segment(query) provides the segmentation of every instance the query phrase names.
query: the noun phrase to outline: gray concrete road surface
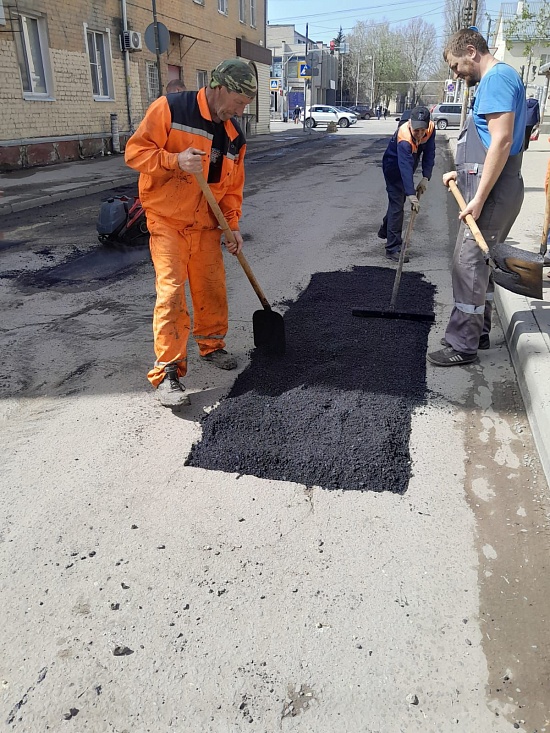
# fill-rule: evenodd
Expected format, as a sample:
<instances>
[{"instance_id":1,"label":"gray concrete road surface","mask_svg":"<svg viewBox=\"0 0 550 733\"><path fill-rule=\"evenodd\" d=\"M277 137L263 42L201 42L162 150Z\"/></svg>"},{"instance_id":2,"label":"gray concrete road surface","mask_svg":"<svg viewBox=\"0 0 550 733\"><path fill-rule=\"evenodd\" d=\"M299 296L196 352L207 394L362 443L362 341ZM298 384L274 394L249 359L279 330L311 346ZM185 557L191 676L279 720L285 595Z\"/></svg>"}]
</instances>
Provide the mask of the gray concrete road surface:
<instances>
[{"instance_id":1,"label":"gray concrete road surface","mask_svg":"<svg viewBox=\"0 0 550 733\"><path fill-rule=\"evenodd\" d=\"M158 406L144 378L152 358L150 317L154 298L152 269L145 254L98 254L94 226L100 195L16 215L3 223L1 307L4 315L0 336L3 358L0 438L3 450L0 497L1 619L1 714L5 730L25 732L178 733L501 733L550 731L548 604L549 492L538 463L501 328L494 322L494 347L469 368L429 369L426 404L414 412L410 444L413 474L406 494L338 491L185 467L186 455L200 436L199 418L223 400L236 376L200 363L192 346L187 384L192 393L192 407L177 414ZM364 125L293 151L271 151L249 163L243 230L247 256L268 296L280 312L307 286L312 274L365 265L386 266L376 233L386 201L380 163L384 139ZM430 348L436 348L450 311L450 253L456 210L436 180L449 163L440 147L435 175L417 220L410 265L437 286L436 322L430 334ZM231 321L228 345L245 369L252 346L250 316L259 304L234 259L227 257ZM406 355L386 369L407 369Z\"/></svg>"}]
</instances>

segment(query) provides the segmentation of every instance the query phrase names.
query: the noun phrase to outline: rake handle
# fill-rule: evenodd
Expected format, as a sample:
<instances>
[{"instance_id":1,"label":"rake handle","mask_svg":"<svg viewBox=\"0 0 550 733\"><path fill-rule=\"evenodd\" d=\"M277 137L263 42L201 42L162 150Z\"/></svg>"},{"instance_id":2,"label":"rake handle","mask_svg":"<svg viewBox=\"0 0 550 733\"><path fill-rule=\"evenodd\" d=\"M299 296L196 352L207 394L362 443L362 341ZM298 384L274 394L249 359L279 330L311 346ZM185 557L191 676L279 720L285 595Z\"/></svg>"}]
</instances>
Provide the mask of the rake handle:
<instances>
[{"instance_id":1,"label":"rake handle","mask_svg":"<svg viewBox=\"0 0 550 733\"><path fill-rule=\"evenodd\" d=\"M223 232L228 241L236 244L236 239L233 232L230 227L205 178L202 173L195 173L196 178L202 191ZM260 301L265 310L271 310L271 307L260 285L251 269L249 264L242 252L238 252L236 256L247 277Z\"/></svg>"},{"instance_id":2,"label":"rake handle","mask_svg":"<svg viewBox=\"0 0 550 733\"><path fill-rule=\"evenodd\" d=\"M470 213L465 216L465 222L473 234L477 244L484 253L489 256L489 248L476 222ZM448 183L449 188L453 194L458 204L461 211L465 209L467 205L454 180L451 179Z\"/></svg>"},{"instance_id":3,"label":"rake handle","mask_svg":"<svg viewBox=\"0 0 550 733\"><path fill-rule=\"evenodd\" d=\"M418 212L415 210L411 210L405 236L404 242L403 242L400 254L390 301L390 310L394 310L400 285L404 260L409 245L415 219ZM417 194L417 198L420 198L421 194Z\"/></svg>"}]
</instances>

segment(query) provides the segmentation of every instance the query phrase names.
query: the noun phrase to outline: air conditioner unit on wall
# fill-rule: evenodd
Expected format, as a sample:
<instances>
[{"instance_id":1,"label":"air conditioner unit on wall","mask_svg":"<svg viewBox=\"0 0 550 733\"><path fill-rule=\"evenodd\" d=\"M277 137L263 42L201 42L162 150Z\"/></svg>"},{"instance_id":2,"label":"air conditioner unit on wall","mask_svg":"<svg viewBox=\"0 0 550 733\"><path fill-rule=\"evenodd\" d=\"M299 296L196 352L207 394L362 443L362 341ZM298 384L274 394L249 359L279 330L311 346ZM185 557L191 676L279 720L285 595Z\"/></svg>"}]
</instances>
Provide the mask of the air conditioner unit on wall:
<instances>
[{"instance_id":1,"label":"air conditioner unit on wall","mask_svg":"<svg viewBox=\"0 0 550 733\"><path fill-rule=\"evenodd\" d=\"M142 37L140 32L134 31L123 31L121 38L121 48L123 51L126 50L133 51L142 50Z\"/></svg>"}]
</instances>

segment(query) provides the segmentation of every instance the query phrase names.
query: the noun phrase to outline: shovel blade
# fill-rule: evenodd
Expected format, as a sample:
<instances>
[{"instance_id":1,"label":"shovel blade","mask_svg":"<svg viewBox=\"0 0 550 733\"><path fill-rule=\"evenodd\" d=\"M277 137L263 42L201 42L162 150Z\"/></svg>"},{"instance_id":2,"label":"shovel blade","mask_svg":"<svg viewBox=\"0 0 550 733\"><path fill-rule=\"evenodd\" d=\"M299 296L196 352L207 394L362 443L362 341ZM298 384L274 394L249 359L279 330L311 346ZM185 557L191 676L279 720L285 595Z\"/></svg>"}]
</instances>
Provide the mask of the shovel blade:
<instances>
[{"instance_id":1,"label":"shovel blade","mask_svg":"<svg viewBox=\"0 0 550 733\"><path fill-rule=\"evenodd\" d=\"M284 355L286 348L285 330L283 317L279 314L271 310L265 309L253 312L253 327L254 343L255 347L273 355Z\"/></svg>"},{"instance_id":2,"label":"shovel blade","mask_svg":"<svg viewBox=\"0 0 550 733\"><path fill-rule=\"evenodd\" d=\"M492 274L495 283L512 292L534 299L542 299L542 290L543 258L540 254L531 253L504 243L491 248L491 258L496 266Z\"/></svg>"}]
</instances>

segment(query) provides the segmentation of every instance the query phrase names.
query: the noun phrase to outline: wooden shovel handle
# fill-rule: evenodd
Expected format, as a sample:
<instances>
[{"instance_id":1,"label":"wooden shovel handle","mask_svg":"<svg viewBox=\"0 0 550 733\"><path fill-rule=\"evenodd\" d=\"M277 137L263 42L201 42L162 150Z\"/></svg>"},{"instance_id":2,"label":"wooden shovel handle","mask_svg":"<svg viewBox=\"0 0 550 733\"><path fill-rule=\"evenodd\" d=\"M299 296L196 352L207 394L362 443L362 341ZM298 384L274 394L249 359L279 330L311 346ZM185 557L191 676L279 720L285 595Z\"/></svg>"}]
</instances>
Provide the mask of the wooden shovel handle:
<instances>
[{"instance_id":1,"label":"wooden shovel handle","mask_svg":"<svg viewBox=\"0 0 550 733\"><path fill-rule=\"evenodd\" d=\"M235 237L204 176L202 173L195 173L196 177L202 192L207 200L208 203L228 241L236 243ZM236 256L252 286L262 305L267 311L272 309L262 289L242 252L239 252Z\"/></svg>"},{"instance_id":2,"label":"wooden shovel handle","mask_svg":"<svg viewBox=\"0 0 550 733\"><path fill-rule=\"evenodd\" d=\"M479 228L471 214L465 216L465 221L475 238L476 242L482 251L487 255L489 255L489 249ZM447 185L453 194L458 204L461 211L465 209L467 205L454 180L451 179Z\"/></svg>"}]
</instances>

